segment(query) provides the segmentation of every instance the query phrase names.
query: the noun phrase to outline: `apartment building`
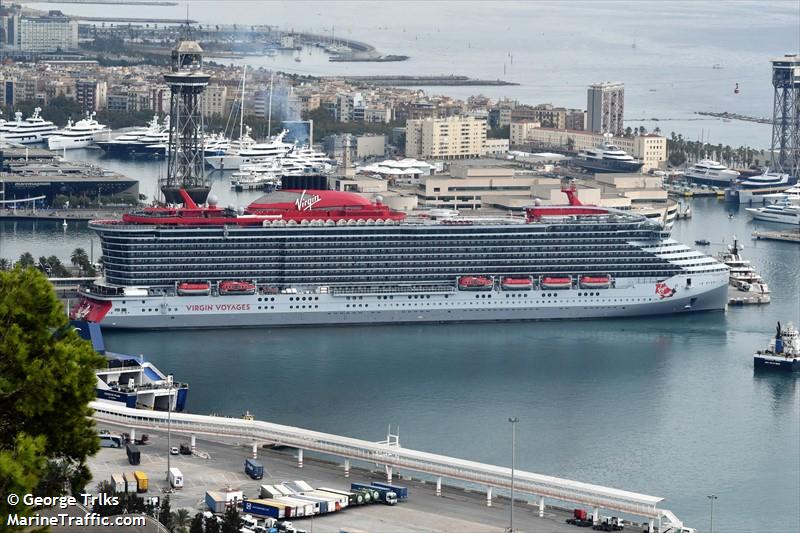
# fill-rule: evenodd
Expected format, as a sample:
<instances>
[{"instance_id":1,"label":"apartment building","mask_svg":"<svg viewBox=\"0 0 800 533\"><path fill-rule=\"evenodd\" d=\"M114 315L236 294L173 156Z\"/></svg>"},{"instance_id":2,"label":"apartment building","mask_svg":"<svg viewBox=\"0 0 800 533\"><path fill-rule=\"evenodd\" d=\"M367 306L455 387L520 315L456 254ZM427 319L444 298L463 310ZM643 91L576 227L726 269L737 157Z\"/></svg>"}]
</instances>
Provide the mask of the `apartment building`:
<instances>
[{"instance_id":1,"label":"apartment building","mask_svg":"<svg viewBox=\"0 0 800 533\"><path fill-rule=\"evenodd\" d=\"M406 125L406 156L414 158L435 159L460 159L480 156L486 139L486 120L473 117L453 116L454 117L407 120Z\"/></svg>"}]
</instances>

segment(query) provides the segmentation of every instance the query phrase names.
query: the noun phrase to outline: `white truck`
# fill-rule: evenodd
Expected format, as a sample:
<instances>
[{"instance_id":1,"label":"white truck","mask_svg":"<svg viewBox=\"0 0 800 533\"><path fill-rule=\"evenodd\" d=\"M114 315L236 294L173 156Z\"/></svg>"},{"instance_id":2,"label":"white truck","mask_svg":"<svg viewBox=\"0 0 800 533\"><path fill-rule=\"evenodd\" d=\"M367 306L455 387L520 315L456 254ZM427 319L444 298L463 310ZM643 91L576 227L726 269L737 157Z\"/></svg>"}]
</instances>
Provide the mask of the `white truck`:
<instances>
[{"instance_id":1,"label":"white truck","mask_svg":"<svg viewBox=\"0 0 800 533\"><path fill-rule=\"evenodd\" d=\"M169 474L168 479L170 484L172 488L177 489L183 488L184 484L184 478L182 472L177 468L173 467L169 469Z\"/></svg>"}]
</instances>

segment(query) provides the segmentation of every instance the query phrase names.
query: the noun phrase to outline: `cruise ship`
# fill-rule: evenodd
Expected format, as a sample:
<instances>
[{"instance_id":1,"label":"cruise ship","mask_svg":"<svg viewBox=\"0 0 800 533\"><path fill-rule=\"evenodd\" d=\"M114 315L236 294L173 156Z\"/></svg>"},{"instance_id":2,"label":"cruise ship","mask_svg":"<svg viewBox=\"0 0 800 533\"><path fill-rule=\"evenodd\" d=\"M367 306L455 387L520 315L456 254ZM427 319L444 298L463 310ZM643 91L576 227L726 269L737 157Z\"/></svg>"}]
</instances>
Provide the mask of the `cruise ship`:
<instances>
[{"instance_id":1,"label":"cruise ship","mask_svg":"<svg viewBox=\"0 0 800 533\"><path fill-rule=\"evenodd\" d=\"M54 135L58 128L53 122L43 119L40 115L41 108L36 107L32 115L23 121L21 112L15 112L15 121L10 123L5 123L3 131L0 132L0 139L11 142L22 144L32 144L46 141L49 136Z\"/></svg>"},{"instance_id":2,"label":"cruise ship","mask_svg":"<svg viewBox=\"0 0 800 533\"><path fill-rule=\"evenodd\" d=\"M65 128L57 132L47 139L49 150L57 150L83 148L92 144L103 135L110 134L110 129L105 125L100 123L94 119L95 113L91 113L87 118L80 120L73 124L71 119Z\"/></svg>"},{"instance_id":3,"label":"cruise ship","mask_svg":"<svg viewBox=\"0 0 800 533\"><path fill-rule=\"evenodd\" d=\"M684 176L687 180L702 185L725 187L729 187L733 181L739 177L739 172L730 169L718 162L708 159L704 159L694 164L685 171Z\"/></svg>"},{"instance_id":4,"label":"cruise ship","mask_svg":"<svg viewBox=\"0 0 800 533\"><path fill-rule=\"evenodd\" d=\"M727 301L728 267L670 238L668 233L647 218L624 211L580 204L573 186L564 187L569 206L530 206L522 216L427 218L393 211L378 198L373 202L355 193L325 190L283 190L267 194L243 209L221 208L211 196L206 204L197 206L186 191L180 190L184 207L147 208L124 215L121 220L94 220L89 227L99 235L103 253L104 277L80 290L80 299L71 311L71 318L100 323L107 328L203 328L564 319L622 317L723 310Z\"/></svg>"},{"instance_id":5,"label":"cruise ship","mask_svg":"<svg viewBox=\"0 0 800 533\"><path fill-rule=\"evenodd\" d=\"M572 162L577 166L593 172L608 173L632 173L637 172L643 167L643 162L635 159L624 151L615 145L611 144L610 135L606 134L606 139L594 149L588 149L581 152L578 157Z\"/></svg>"}]
</instances>

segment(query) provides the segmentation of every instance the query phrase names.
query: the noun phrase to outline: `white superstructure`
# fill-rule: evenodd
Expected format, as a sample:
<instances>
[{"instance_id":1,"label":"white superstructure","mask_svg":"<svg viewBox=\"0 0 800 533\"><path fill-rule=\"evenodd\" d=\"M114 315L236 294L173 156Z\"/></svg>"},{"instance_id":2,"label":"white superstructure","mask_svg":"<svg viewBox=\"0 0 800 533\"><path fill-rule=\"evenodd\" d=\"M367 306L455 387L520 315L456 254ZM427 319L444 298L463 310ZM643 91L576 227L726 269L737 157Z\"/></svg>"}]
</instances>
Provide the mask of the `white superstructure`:
<instances>
[{"instance_id":1,"label":"white superstructure","mask_svg":"<svg viewBox=\"0 0 800 533\"><path fill-rule=\"evenodd\" d=\"M716 161L708 159L704 159L697 162L687 169L684 174L685 178L697 184L705 184L711 186L717 186L726 187L731 185L731 182L739 177L739 172L729 169L722 164Z\"/></svg>"},{"instance_id":2,"label":"white superstructure","mask_svg":"<svg viewBox=\"0 0 800 533\"><path fill-rule=\"evenodd\" d=\"M56 132L58 128L53 122L45 120L40 116L41 108L37 107L31 116L24 120L21 119L22 115L20 112L15 113L15 123L5 123L6 130L0 132L0 138L7 141L23 144L31 144L45 141L50 136Z\"/></svg>"},{"instance_id":3,"label":"white superstructure","mask_svg":"<svg viewBox=\"0 0 800 533\"><path fill-rule=\"evenodd\" d=\"M94 119L95 112L83 119L73 124L70 120L66 127L48 138L48 149L53 150L83 148L90 145L103 136L111 133L108 127Z\"/></svg>"},{"instance_id":4,"label":"white superstructure","mask_svg":"<svg viewBox=\"0 0 800 533\"><path fill-rule=\"evenodd\" d=\"M746 211L756 220L781 223L795 225L800 225L800 205L792 203L788 200L758 208L746 208Z\"/></svg>"}]
</instances>

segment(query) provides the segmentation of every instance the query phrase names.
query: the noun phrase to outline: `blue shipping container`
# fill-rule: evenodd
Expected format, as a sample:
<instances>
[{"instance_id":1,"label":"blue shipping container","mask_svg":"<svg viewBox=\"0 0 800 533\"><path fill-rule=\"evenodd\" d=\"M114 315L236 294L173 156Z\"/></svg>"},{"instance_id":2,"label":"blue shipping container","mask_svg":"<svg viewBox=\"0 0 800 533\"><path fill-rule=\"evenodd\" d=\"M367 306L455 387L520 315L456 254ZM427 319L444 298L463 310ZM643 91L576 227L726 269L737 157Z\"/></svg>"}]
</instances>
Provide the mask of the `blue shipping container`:
<instances>
[{"instance_id":1,"label":"blue shipping container","mask_svg":"<svg viewBox=\"0 0 800 533\"><path fill-rule=\"evenodd\" d=\"M399 499L406 499L408 496L408 491L407 487L399 486L391 484L378 482L373 482L372 486L388 489L394 492Z\"/></svg>"},{"instance_id":2,"label":"blue shipping container","mask_svg":"<svg viewBox=\"0 0 800 533\"><path fill-rule=\"evenodd\" d=\"M283 513L283 509L258 500L248 500L243 502L243 509L244 513L261 516L266 516L274 518L284 518Z\"/></svg>"}]
</instances>

